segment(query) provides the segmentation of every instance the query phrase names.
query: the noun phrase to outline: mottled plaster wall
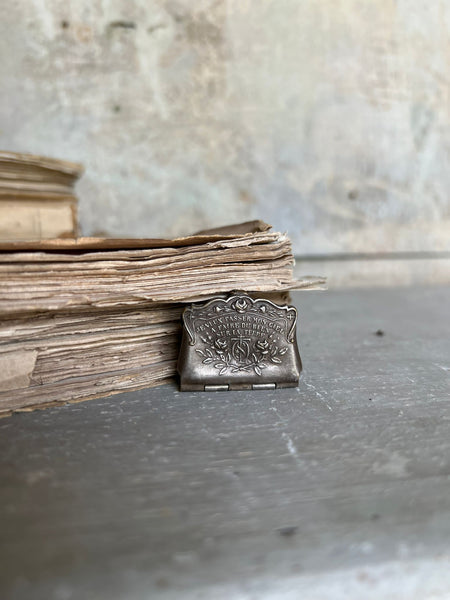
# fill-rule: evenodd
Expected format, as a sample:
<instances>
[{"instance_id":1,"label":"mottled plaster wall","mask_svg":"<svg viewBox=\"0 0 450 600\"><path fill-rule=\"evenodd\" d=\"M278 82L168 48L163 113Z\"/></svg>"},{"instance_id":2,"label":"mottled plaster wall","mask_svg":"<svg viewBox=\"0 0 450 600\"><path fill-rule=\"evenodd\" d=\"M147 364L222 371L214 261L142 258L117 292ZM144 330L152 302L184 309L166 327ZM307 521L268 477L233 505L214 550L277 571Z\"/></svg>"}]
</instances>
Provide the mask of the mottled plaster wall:
<instances>
[{"instance_id":1,"label":"mottled plaster wall","mask_svg":"<svg viewBox=\"0 0 450 600\"><path fill-rule=\"evenodd\" d=\"M450 4L445 0L178 0L78 1L22 0L3 4L0 72L2 84L1 147L84 161L87 171L79 186L81 227L86 235L96 232L142 236L172 236L205 227L260 217L291 233L297 253L312 253L450 250Z\"/></svg>"}]
</instances>

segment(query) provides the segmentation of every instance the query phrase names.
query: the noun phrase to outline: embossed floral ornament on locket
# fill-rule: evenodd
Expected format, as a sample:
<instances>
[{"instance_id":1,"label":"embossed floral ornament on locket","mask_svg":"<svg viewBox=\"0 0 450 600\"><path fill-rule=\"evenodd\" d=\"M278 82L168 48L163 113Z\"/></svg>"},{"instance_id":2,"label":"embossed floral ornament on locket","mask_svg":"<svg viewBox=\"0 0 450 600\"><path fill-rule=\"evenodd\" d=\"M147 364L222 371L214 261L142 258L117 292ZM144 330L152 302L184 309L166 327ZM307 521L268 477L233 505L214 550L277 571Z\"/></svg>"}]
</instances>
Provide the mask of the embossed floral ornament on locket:
<instances>
[{"instance_id":1,"label":"embossed floral ornament on locket","mask_svg":"<svg viewBox=\"0 0 450 600\"><path fill-rule=\"evenodd\" d=\"M255 300L245 295L238 295L225 299L215 299L201 305L193 305L185 310L183 317L184 326L182 343L178 366L182 390L272 388L297 386L301 371L301 364L296 342L296 326L297 316L296 309L291 306L280 306L268 300L260 299Z\"/></svg>"}]
</instances>

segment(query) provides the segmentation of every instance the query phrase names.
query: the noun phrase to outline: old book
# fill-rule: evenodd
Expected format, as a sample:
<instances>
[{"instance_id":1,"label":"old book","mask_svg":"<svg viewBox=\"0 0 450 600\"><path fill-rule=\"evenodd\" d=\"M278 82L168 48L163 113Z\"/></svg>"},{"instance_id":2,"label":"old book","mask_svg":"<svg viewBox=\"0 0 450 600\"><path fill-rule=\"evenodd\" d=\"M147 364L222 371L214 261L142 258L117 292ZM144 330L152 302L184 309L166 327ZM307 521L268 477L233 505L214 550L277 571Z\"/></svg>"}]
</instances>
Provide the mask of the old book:
<instances>
[{"instance_id":1,"label":"old book","mask_svg":"<svg viewBox=\"0 0 450 600\"><path fill-rule=\"evenodd\" d=\"M323 283L323 279L311 277L295 280L292 275L293 259L290 242L286 235L270 231L265 223L252 223L235 233L231 230L203 234L172 240L108 240L104 239L52 240L35 243L1 243L0 261L0 414L61 402L81 400L162 383L174 378L180 331L180 316L185 303L239 290L258 294L283 293L290 289L310 289Z\"/></svg>"},{"instance_id":2,"label":"old book","mask_svg":"<svg viewBox=\"0 0 450 600\"><path fill-rule=\"evenodd\" d=\"M82 172L82 166L75 163L31 155L0 151L0 241L19 240L36 240L59 237L76 237L78 232L77 209L77 199L74 193L74 185Z\"/></svg>"}]
</instances>

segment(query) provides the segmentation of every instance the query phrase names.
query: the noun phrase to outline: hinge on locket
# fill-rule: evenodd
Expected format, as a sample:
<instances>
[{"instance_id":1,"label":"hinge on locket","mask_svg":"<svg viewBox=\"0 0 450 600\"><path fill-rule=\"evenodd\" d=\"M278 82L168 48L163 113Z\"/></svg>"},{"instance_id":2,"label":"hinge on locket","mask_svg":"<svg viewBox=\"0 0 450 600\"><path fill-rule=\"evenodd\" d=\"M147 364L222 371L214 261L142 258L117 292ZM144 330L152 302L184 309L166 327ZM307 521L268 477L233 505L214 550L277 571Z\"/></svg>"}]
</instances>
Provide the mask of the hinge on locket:
<instances>
[{"instance_id":1,"label":"hinge on locket","mask_svg":"<svg viewBox=\"0 0 450 600\"><path fill-rule=\"evenodd\" d=\"M223 385L204 385L204 391L230 391L230 389L235 390L251 389L254 390L272 390L276 389L276 383L261 383L259 384L255 384L247 385L243 384L238 386L232 386L231 389L229 384Z\"/></svg>"}]
</instances>

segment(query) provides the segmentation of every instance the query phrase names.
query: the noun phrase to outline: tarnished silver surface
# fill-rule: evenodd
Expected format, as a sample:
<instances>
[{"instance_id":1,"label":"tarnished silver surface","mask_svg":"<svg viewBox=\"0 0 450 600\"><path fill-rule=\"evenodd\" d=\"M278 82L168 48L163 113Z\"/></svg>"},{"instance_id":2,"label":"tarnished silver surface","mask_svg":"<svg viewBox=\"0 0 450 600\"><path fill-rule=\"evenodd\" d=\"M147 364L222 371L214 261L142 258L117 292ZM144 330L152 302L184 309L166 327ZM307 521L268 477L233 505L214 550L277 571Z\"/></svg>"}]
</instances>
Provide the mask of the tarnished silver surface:
<instances>
[{"instance_id":1,"label":"tarnished silver surface","mask_svg":"<svg viewBox=\"0 0 450 600\"><path fill-rule=\"evenodd\" d=\"M271 389L297 386L302 366L296 340L297 311L293 306L281 306L264 299L253 299L246 295L234 295L226 299L214 299L204 304L194 304L184 310L183 317L183 335L178 363L181 391L225 391L235 389Z\"/></svg>"}]
</instances>

